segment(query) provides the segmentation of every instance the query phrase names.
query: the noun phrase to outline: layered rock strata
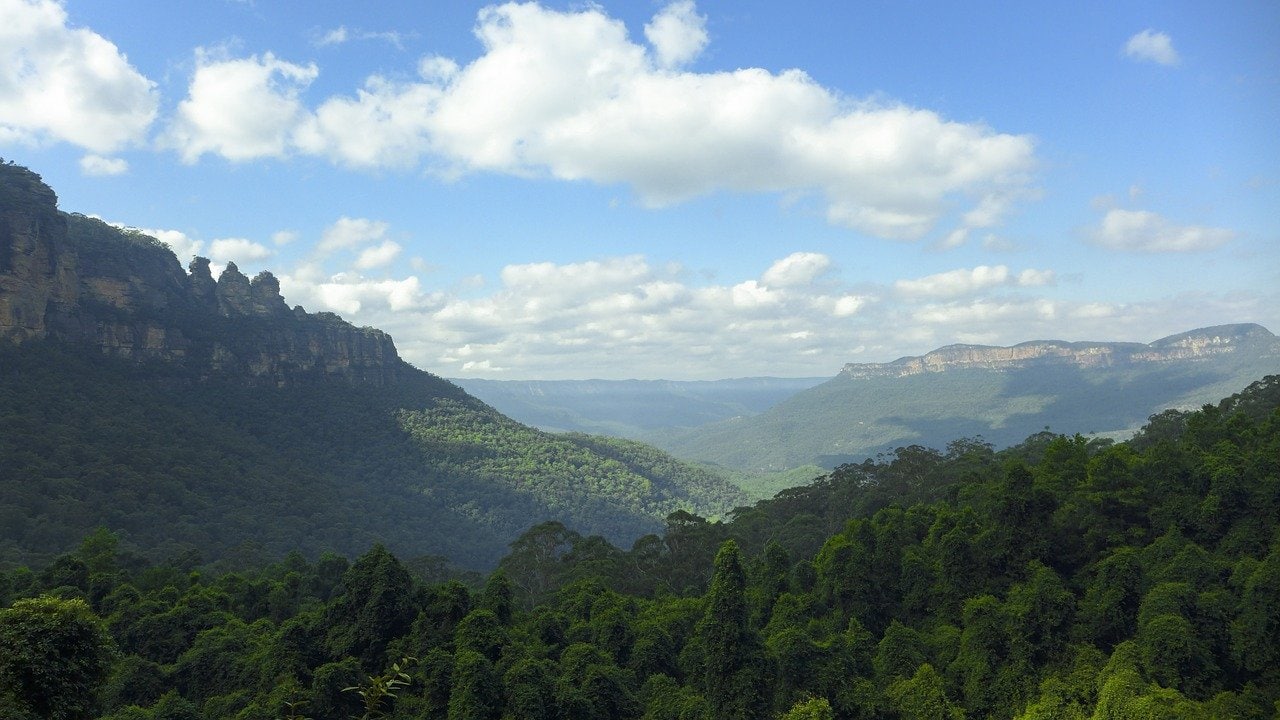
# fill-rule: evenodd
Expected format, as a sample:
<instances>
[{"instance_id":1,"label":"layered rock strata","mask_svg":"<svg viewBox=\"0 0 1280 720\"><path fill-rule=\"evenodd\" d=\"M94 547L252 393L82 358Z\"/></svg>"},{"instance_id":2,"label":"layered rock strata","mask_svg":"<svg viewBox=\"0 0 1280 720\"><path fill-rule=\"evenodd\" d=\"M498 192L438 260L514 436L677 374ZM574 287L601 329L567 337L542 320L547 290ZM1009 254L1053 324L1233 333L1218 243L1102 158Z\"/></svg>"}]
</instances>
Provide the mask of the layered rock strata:
<instances>
[{"instance_id":1,"label":"layered rock strata","mask_svg":"<svg viewBox=\"0 0 1280 720\"><path fill-rule=\"evenodd\" d=\"M280 385L333 377L360 384L388 385L403 377L408 367L398 356L391 337L378 329L354 327L332 313L307 313L302 307L289 308L282 297L278 280L268 271L249 279L231 262L215 281L207 258L196 257L185 272L168 246L139 232L116 228L93 218L58 211L56 194L33 172L13 164L0 164L0 342L18 343L42 339L92 346L105 354L137 362L157 361L177 364L199 377L238 374L252 381Z\"/></svg>"}]
</instances>

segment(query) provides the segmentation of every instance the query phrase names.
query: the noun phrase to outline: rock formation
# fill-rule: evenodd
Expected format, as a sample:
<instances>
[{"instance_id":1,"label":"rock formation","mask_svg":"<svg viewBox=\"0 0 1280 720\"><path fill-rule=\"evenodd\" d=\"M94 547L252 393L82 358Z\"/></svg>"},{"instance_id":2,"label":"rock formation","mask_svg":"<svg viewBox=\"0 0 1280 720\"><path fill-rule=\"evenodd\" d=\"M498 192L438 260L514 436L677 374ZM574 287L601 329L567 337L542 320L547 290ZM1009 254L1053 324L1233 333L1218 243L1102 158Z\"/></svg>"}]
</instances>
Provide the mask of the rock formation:
<instances>
[{"instance_id":1,"label":"rock formation","mask_svg":"<svg viewBox=\"0 0 1280 720\"><path fill-rule=\"evenodd\" d=\"M172 252L160 242L137 231L123 230L86 216L59 212L55 193L34 173L17 165L0 164L0 342L18 343L41 339L91 346L105 354L141 363L157 361L178 364L202 378L218 375L240 375L252 382L280 385L333 377L360 384L387 385L404 376L409 367L399 358L390 335L376 329L355 327L331 313L306 313L300 306L291 310L280 295L279 281L267 271L250 280L231 262L215 282L208 258L194 258L186 273Z\"/></svg>"}]
</instances>

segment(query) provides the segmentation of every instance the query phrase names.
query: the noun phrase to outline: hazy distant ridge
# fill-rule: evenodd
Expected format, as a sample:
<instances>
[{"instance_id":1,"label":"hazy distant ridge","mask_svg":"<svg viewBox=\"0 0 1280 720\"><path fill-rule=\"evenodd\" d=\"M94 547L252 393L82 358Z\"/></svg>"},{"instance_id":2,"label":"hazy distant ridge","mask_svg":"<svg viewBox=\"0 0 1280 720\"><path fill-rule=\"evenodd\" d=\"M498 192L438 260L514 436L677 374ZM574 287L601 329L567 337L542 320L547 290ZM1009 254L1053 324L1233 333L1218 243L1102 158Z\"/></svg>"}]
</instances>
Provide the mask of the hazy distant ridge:
<instances>
[{"instance_id":1,"label":"hazy distant ridge","mask_svg":"<svg viewBox=\"0 0 1280 720\"><path fill-rule=\"evenodd\" d=\"M998 446L1013 444L1046 427L1061 433L1122 433L1140 427L1149 416L1168 408L1197 408L1267 375L1280 372L1280 339L1259 324L1233 324L1193 330L1146 343L1033 341L1009 347L955 345L888 363L846 365L835 378L797 394L756 416L723 421L695 429L654 432L645 439L681 457L753 472L777 472L812 463L829 467L909 444L939 447L956 438L978 436Z\"/></svg>"},{"instance_id":2,"label":"hazy distant ridge","mask_svg":"<svg viewBox=\"0 0 1280 720\"><path fill-rule=\"evenodd\" d=\"M454 379L466 391L519 421L547 430L603 433L626 437L636 437L652 431L675 427L694 427L735 417L757 414L799 392L824 382L828 378L781 378L763 377L704 381L642 380L540 380L514 381L479 379Z\"/></svg>"},{"instance_id":3,"label":"hazy distant ridge","mask_svg":"<svg viewBox=\"0 0 1280 720\"><path fill-rule=\"evenodd\" d=\"M1255 324L1229 324L1193 330L1164 338L1148 344L1128 342L1065 342L1053 340L1037 340L1006 347L960 344L949 345L920 356L904 357L889 363L849 363L840 372L841 376L852 378L901 377L923 373L975 368L994 370L1008 370L1055 364L1089 368L1129 366L1190 360L1205 360L1239 352L1242 347L1261 349L1263 355L1280 353L1276 336L1262 326Z\"/></svg>"}]
</instances>

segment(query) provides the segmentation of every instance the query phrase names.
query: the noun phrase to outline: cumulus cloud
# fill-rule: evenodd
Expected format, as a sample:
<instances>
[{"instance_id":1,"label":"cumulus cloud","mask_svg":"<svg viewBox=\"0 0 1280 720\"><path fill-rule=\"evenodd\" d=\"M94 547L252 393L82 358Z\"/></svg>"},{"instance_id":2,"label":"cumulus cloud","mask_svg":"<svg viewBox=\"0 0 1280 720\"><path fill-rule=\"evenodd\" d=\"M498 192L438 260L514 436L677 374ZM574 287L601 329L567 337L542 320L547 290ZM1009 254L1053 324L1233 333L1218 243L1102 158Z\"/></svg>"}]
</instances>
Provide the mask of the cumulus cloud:
<instances>
[{"instance_id":1,"label":"cumulus cloud","mask_svg":"<svg viewBox=\"0 0 1280 720\"><path fill-rule=\"evenodd\" d=\"M98 153L108 153L143 141L157 113L158 97L154 83L138 72L113 43L88 29L68 27L66 9L51 0L6 0L0 3L0 138L24 142L64 141Z\"/></svg>"},{"instance_id":2,"label":"cumulus cloud","mask_svg":"<svg viewBox=\"0 0 1280 720\"><path fill-rule=\"evenodd\" d=\"M364 218L352 218L343 216L323 232L321 241L318 248L321 253L328 253L338 249L348 249L383 240L389 228L388 223Z\"/></svg>"},{"instance_id":3,"label":"cumulus cloud","mask_svg":"<svg viewBox=\"0 0 1280 720\"><path fill-rule=\"evenodd\" d=\"M379 245L362 250L357 259L355 265L358 269L367 270L390 264L399 254L402 248L397 242L387 240Z\"/></svg>"},{"instance_id":4,"label":"cumulus cloud","mask_svg":"<svg viewBox=\"0 0 1280 720\"><path fill-rule=\"evenodd\" d=\"M268 258L274 254L273 250L263 245L244 238L224 238L214 240L210 243L209 254L211 259L223 263L235 261L239 263L256 261Z\"/></svg>"},{"instance_id":5,"label":"cumulus cloud","mask_svg":"<svg viewBox=\"0 0 1280 720\"><path fill-rule=\"evenodd\" d=\"M761 279L766 286L785 287L810 283L827 271L830 266L830 261L828 257L819 253L805 252L796 252L776 262L763 274Z\"/></svg>"},{"instance_id":6,"label":"cumulus cloud","mask_svg":"<svg viewBox=\"0 0 1280 720\"><path fill-rule=\"evenodd\" d=\"M442 375L520 378L704 378L762 375L789 376L834 374L845 362L878 362L956 342L1008 345L1034 338L1092 339L1160 337L1155 326L1172 332L1220 321L1220 317L1259 317L1270 307L1268 298L1206 295L1120 304L1055 298L1055 273L1048 269L977 266L916 278L870 282L846 279L824 253L796 252L766 264L756 276L712 281L675 263L655 262L642 255L615 256L568 263L539 262L506 265L495 278L474 278L448 289L431 288L419 274L423 266L401 275L394 264L360 263L361 258L391 253L390 227L378 220L342 218L325 233L337 252L314 253L301 264L278 273L286 300L312 311L335 311L355 324L376 326L391 333L403 358Z\"/></svg>"},{"instance_id":7,"label":"cumulus cloud","mask_svg":"<svg viewBox=\"0 0 1280 720\"><path fill-rule=\"evenodd\" d=\"M813 193L826 200L828 221L877 236L914 240L934 230L943 217L959 208L963 230L994 225L1014 200L1025 195L1034 166L1033 138L998 132L982 124L949 120L932 111L890 102L852 100L818 84L800 69L774 73L758 68L703 73L681 70L707 45L705 22L691 2L677 2L662 9L644 29L648 45L632 41L624 24L594 6L563 13L532 3L491 6L480 11L475 31L484 53L464 66L448 58L424 57L414 79L369 78L354 95L329 97L312 111L301 106L300 93L318 71L270 57L215 61L202 59L172 136L188 161L213 151L234 160L301 152L355 167L408 167L427 161L433 171L445 177L480 171L630 186L644 205L658 207L723 190L753 193Z\"/></svg>"},{"instance_id":8,"label":"cumulus cloud","mask_svg":"<svg viewBox=\"0 0 1280 720\"><path fill-rule=\"evenodd\" d=\"M1153 212L1114 208L1106 212L1099 226L1091 231L1091 238L1097 245L1115 250L1150 253L1170 253L1204 251L1215 248L1228 242L1236 236L1230 229L1196 225L1178 225Z\"/></svg>"},{"instance_id":9,"label":"cumulus cloud","mask_svg":"<svg viewBox=\"0 0 1280 720\"><path fill-rule=\"evenodd\" d=\"M697 14L695 4L692 0L683 0L670 4L656 15L650 23L645 25L644 33L654 50L658 65L665 68L674 68L688 64L700 54L707 44L709 39L705 28L706 18Z\"/></svg>"},{"instance_id":10,"label":"cumulus cloud","mask_svg":"<svg viewBox=\"0 0 1280 720\"><path fill-rule=\"evenodd\" d=\"M920 278L899 280L894 283L894 288L901 296L915 298L948 298L976 294L992 288L1012 286L1019 287L1034 287L1052 284L1054 280L1054 272L1045 270L1026 269L1016 275L1006 265L988 266L983 265L968 269L957 269Z\"/></svg>"},{"instance_id":11,"label":"cumulus cloud","mask_svg":"<svg viewBox=\"0 0 1280 720\"><path fill-rule=\"evenodd\" d=\"M120 158L110 158L92 154L81 157L79 163L82 174L93 177L121 175L127 172L129 167L128 162Z\"/></svg>"},{"instance_id":12,"label":"cumulus cloud","mask_svg":"<svg viewBox=\"0 0 1280 720\"><path fill-rule=\"evenodd\" d=\"M1168 34L1151 29L1147 29L1134 35L1127 40L1123 51L1125 56L1138 61L1151 62L1167 66L1178 65L1179 57Z\"/></svg>"},{"instance_id":13,"label":"cumulus cloud","mask_svg":"<svg viewBox=\"0 0 1280 720\"><path fill-rule=\"evenodd\" d=\"M300 65L277 59L273 54L237 59L226 59L223 52L202 49L197 52L197 66L189 87L187 98L180 103L164 140L167 145L177 149L184 162L193 163L206 153L215 153L231 161L243 161L266 157L284 157L292 145L291 136L307 114L299 95L319 75L315 64Z\"/></svg>"}]
</instances>

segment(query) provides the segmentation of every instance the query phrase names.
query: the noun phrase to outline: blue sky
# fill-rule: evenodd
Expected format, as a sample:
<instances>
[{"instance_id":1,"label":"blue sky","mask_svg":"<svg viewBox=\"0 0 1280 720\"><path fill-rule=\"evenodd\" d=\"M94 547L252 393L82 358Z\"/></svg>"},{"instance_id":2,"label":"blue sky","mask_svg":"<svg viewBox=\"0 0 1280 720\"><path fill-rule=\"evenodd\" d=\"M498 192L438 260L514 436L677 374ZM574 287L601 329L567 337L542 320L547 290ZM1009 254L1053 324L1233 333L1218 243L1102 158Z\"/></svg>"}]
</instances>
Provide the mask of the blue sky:
<instances>
[{"instance_id":1,"label":"blue sky","mask_svg":"<svg viewBox=\"0 0 1280 720\"><path fill-rule=\"evenodd\" d=\"M184 264L195 254L278 275L287 301L390 331L406 360L447 377L672 379L832 375L846 362L880 362L958 342L1005 345L1032 339L1148 341L1198 326L1254 321L1280 331L1280 7L1275 3L630 2L545 4L69 1L0 0L0 155L42 173L65 209L148 230L172 246Z\"/></svg>"}]
</instances>

